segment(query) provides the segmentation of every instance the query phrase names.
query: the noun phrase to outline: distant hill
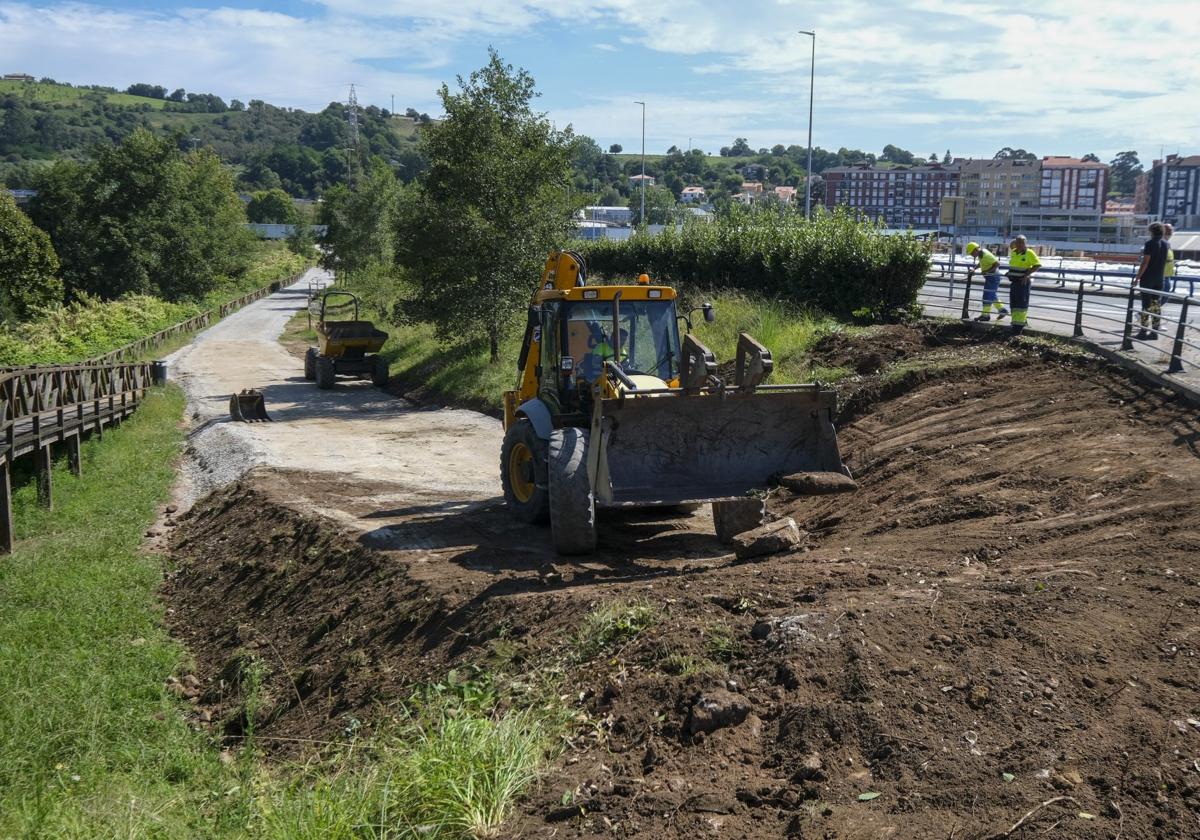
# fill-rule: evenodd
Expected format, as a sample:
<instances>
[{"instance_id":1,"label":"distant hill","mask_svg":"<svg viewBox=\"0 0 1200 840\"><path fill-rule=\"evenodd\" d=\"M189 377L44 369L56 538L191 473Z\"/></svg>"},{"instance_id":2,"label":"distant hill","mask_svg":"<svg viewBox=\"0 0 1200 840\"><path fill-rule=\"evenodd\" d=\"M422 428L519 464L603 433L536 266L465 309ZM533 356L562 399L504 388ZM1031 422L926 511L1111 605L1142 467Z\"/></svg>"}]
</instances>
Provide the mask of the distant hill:
<instances>
[{"instance_id":1,"label":"distant hill","mask_svg":"<svg viewBox=\"0 0 1200 840\"><path fill-rule=\"evenodd\" d=\"M249 190L280 186L296 197L315 197L334 183L345 183L350 132L343 103L334 102L318 113L278 107L259 100L226 102L217 96L176 90L168 94L164 87L146 84L133 85L124 92L102 86L73 86L46 80L31 82L0 80L0 180L14 188L30 186L38 170L61 158L81 158L95 144L118 142L139 126L176 139L181 148L210 147L239 173L240 187ZM415 177L423 165L416 145L421 115L396 116L374 106L359 108L360 148L363 159L378 158L392 165L405 181Z\"/></svg>"}]
</instances>

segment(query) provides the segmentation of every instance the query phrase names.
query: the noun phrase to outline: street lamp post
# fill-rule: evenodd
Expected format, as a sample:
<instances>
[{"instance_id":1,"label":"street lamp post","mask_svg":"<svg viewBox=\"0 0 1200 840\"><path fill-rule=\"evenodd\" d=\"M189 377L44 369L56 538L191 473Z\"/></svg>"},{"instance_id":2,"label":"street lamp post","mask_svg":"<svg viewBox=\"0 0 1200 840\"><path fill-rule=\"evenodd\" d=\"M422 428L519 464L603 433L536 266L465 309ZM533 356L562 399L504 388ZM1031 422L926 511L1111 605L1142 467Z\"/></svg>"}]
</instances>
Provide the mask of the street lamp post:
<instances>
[{"instance_id":1,"label":"street lamp post","mask_svg":"<svg viewBox=\"0 0 1200 840\"><path fill-rule=\"evenodd\" d=\"M645 212L645 112L646 106L644 101L635 101L636 104L642 105L642 130L641 153L641 191L640 214L639 218L642 225L646 225Z\"/></svg>"},{"instance_id":2,"label":"street lamp post","mask_svg":"<svg viewBox=\"0 0 1200 840\"><path fill-rule=\"evenodd\" d=\"M812 165L812 132L813 110L813 91L815 80L815 46L816 36L815 31L807 31L801 30L800 33L812 37L812 47L810 73L810 104L808 124L808 145L806 179L805 185L806 191L805 211L806 219L811 218L811 187Z\"/></svg>"}]
</instances>

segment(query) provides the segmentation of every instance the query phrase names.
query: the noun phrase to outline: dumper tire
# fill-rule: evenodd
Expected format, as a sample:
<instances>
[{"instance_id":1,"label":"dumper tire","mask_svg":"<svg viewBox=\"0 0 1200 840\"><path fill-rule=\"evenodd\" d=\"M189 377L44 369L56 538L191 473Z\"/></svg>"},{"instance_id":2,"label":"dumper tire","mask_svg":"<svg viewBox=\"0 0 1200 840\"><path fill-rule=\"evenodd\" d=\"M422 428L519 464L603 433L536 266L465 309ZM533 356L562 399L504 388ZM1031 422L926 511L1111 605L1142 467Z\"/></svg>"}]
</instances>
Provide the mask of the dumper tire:
<instances>
[{"instance_id":1,"label":"dumper tire","mask_svg":"<svg viewBox=\"0 0 1200 840\"><path fill-rule=\"evenodd\" d=\"M318 356L316 360L315 375L316 384L319 389L326 390L333 388L336 380L336 368L334 359L324 356Z\"/></svg>"},{"instance_id":2,"label":"dumper tire","mask_svg":"<svg viewBox=\"0 0 1200 840\"><path fill-rule=\"evenodd\" d=\"M501 448L500 465L503 494L508 509L520 521L531 524L547 524L550 520L548 473L548 443L538 438L529 420L520 417L506 431ZM514 478L514 455L525 454L532 458L532 488L527 483L522 488ZM527 494L528 498L522 501L521 496Z\"/></svg>"},{"instance_id":3,"label":"dumper tire","mask_svg":"<svg viewBox=\"0 0 1200 840\"><path fill-rule=\"evenodd\" d=\"M594 496L587 472L587 437L582 429L572 427L552 431L549 443L549 503L552 539L556 551L563 555L582 555L594 552L597 540Z\"/></svg>"},{"instance_id":4,"label":"dumper tire","mask_svg":"<svg viewBox=\"0 0 1200 840\"><path fill-rule=\"evenodd\" d=\"M380 388L384 388L387 386L390 372L388 361L381 356L377 355L372 357L371 380L373 385Z\"/></svg>"},{"instance_id":5,"label":"dumper tire","mask_svg":"<svg viewBox=\"0 0 1200 840\"><path fill-rule=\"evenodd\" d=\"M307 348L304 359L304 376L306 380L311 381L315 380L316 376L316 365L317 353L315 348Z\"/></svg>"}]
</instances>

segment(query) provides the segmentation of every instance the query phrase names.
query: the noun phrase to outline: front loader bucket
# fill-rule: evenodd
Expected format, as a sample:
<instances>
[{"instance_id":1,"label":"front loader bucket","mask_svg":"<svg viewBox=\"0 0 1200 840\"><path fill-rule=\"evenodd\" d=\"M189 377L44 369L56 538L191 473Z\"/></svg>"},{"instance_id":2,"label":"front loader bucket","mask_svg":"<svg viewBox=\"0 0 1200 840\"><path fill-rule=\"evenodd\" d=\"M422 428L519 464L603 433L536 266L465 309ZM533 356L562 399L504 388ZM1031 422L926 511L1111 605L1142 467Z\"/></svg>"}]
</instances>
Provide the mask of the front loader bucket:
<instances>
[{"instance_id":1,"label":"front loader bucket","mask_svg":"<svg viewBox=\"0 0 1200 840\"><path fill-rule=\"evenodd\" d=\"M836 394L811 385L763 387L751 392L730 390L722 394L687 395L675 392L603 401L602 447L597 467L596 502L604 506L638 506L705 502L735 499L769 487L776 476L800 472L844 472L832 419Z\"/></svg>"},{"instance_id":2,"label":"front loader bucket","mask_svg":"<svg viewBox=\"0 0 1200 840\"><path fill-rule=\"evenodd\" d=\"M267 412L264 397L260 391L253 389L247 389L230 396L230 416L234 421L245 422L272 422Z\"/></svg>"}]
</instances>

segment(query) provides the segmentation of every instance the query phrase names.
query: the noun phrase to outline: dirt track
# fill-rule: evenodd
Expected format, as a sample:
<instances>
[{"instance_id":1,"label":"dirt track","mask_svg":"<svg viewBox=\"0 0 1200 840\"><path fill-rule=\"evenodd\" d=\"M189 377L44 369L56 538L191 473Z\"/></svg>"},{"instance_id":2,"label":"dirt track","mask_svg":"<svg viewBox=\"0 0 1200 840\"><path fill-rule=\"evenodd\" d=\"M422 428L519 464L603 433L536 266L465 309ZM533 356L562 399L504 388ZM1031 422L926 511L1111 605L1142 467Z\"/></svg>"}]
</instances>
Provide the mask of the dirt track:
<instances>
[{"instance_id":1,"label":"dirt track","mask_svg":"<svg viewBox=\"0 0 1200 840\"><path fill-rule=\"evenodd\" d=\"M181 570L169 582L175 626L198 659L207 688L202 701L237 734L240 709L221 679L250 651L277 665L261 730L269 738L329 738L420 682L465 662L513 674L569 659L572 633L597 601L646 599L659 610L659 622L618 651L567 667L563 688L589 723L512 822L513 837L994 837L1044 801L1064 796L1037 813L1012 837L1200 837L1200 505L1200 429L1191 411L1090 362L898 329L869 342L826 341L818 360L863 372L848 388L841 446L861 485L854 497L771 499L773 514L794 516L810 536L804 551L741 565L713 539L706 514L674 519L651 515L601 519L601 552L583 562L561 562L550 553L545 531L514 526L489 492L499 434L495 423L469 439L479 491L433 493L374 482L386 467L352 482L311 468L319 454L285 472L258 472L197 506L174 539ZM750 711L744 722L698 737L688 734L693 702L729 682ZM382 405L378 419L423 436L436 414ZM936 372L876 378L878 367L915 359ZM247 431L268 459L282 424ZM324 412L338 416L358 390L334 391ZM310 513L327 512L352 529L340 534ZM665 663L686 661L703 666L685 675Z\"/></svg>"},{"instance_id":2,"label":"dirt track","mask_svg":"<svg viewBox=\"0 0 1200 840\"><path fill-rule=\"evenodd\" d=\"M406 504L418 499L472 502L498 493L498 477L491 465L501 432L498 421L469 411L420 409L380 391L365 381L340 380L334 390L321 391L303 378L303 363L277 341L290 317L305 307L309 279L329 281L328 273L314 268L295 284L228 317L169 358L170 377L184 388L193 425L179 496L187 504L258 466L321 473L329 480L344 479L347 494L368 497L377 509L399 499ZM262 389L273 423L244 424L228 421L229 395L244 388ZM336 494L325 492L321 499L306 500L353 528L356 523L339 506Z\"/></svg>"}]
</instances>

